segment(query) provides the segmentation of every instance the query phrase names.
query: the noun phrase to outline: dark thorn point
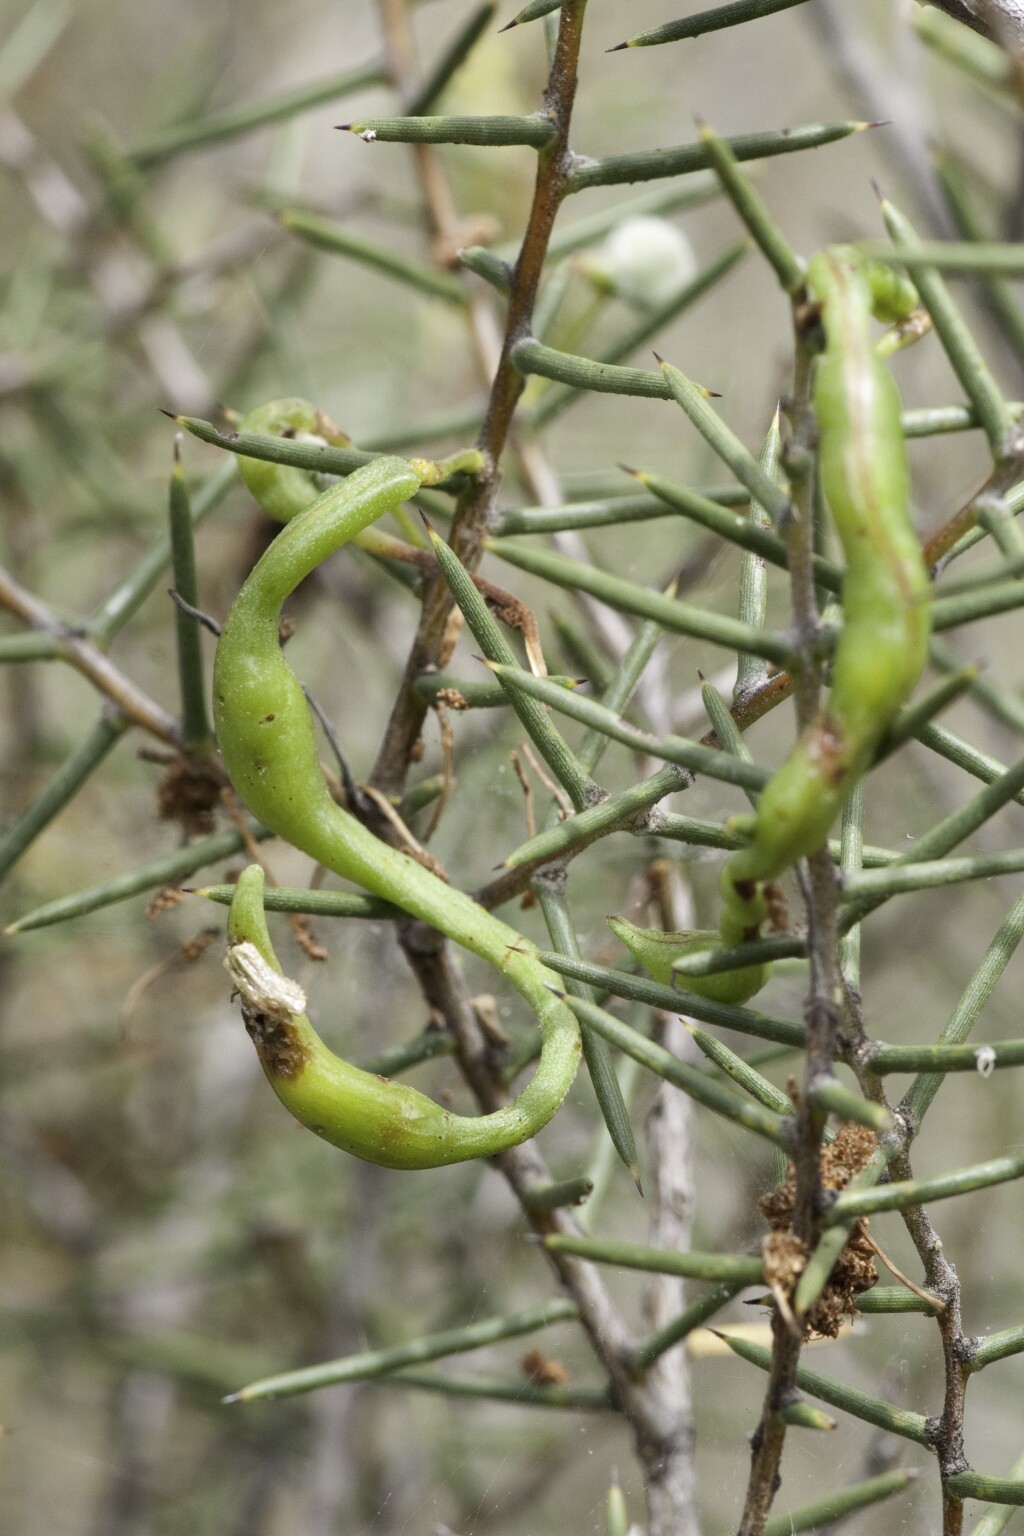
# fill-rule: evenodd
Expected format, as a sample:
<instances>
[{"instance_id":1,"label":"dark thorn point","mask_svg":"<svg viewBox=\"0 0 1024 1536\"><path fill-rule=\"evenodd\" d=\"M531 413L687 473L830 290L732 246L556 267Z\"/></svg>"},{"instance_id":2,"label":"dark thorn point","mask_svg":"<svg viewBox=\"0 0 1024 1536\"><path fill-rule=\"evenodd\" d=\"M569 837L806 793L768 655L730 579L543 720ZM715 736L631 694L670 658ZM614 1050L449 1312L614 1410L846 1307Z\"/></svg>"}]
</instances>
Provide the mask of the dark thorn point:
<instances>
[{"instance_id":1,"label":"dark thorn point","mask_svg":"<svg viewBox=\"0 0 1024 1536\"><path fill-rule=\"evenodd\" d=\"M629 41L625 41L606 50L606 53L610 53L627 49L630 47Z\"/></svg>"}]
</instances>

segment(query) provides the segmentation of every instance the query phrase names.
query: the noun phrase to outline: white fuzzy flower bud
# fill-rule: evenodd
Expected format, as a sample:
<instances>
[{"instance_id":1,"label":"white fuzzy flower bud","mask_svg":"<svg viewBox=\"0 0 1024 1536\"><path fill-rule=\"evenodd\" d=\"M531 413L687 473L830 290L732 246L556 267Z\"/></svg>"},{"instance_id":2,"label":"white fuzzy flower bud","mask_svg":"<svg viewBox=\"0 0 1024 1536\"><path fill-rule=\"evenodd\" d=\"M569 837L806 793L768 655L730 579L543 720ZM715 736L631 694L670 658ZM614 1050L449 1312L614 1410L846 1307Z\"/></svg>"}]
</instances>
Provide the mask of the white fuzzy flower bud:
<instances>
[{"instance_id":1,"label":"white fuzzy flower bud","mask_svg":"<svg viewBox=\"0 0 1024 1536\"><path fill-rule=\"evenodd\" d=\"M696 271L696 261L689 240L675 225L655 216L641 216L626 220L614 229L601 246L584 258L583 268L596 286L612 292L626 303L642 308L656 307L667 302L694 278Z\"/></svg>"}]
</instances>

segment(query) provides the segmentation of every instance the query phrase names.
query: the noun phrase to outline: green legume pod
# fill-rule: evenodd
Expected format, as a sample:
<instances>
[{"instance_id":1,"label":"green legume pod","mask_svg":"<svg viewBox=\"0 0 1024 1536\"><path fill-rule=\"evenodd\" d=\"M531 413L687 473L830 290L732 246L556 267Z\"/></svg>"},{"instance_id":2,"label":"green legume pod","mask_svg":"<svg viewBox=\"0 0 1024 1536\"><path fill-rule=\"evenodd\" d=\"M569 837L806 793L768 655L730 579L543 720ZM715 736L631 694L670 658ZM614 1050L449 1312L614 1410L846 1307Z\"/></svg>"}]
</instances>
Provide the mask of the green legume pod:
<instances>
[{"instance_id":1,"label":"green legume pod","mask_svg":"<svg viewBox=\"0 0 1024 1536\"><path fill-rule=\"evenodd\" d=\"M576 1017L553 989L560 981L538 961L528 940L406 855L379 840L331 798L319 766L313 722L300 685L282 653L278 639L282 603L302 580L332 552L419 489L419 477L405 461L382 457L333 487L289 522L255 567L231 610L219 641L214 673L214 711L218 740L231 781L247 808L269 828L327 867L434 927L495 966L528 1001L542 1028L542 1052L533 1078L513 1103L476 1119L449 1114L400 1084L385 1084L337 1061L316 1038L306 1020L301 1029L304 1065L296 1084L281 1082L282 1072L267 1070L275 1089L304 1123L339 1146L385 1166L430 1167L493 1154L536 1133L558 1109L575 1075L581 1051ZM272 962L269 944L255 919L253 890L245 889L234 930Z\"/></svg>"},{"instance_id":2,"label":"green legume pod","mask_svg":"<svg viewBox=\"0 0 1024 1536\"><path fill-rule=\"evenodd\" d=\"M286 523L310 506L320 494L320 488L311 472L300 468L239 456L238 463L240 476L256 502L274 520ZM319 416L313 405L301 398L287 397L268 402L250 411L239 424L240 432L285 437L326 445L326 440L319 430Z\"/></svg>"},{"instance_id":3,"label":"green legume pod","mask_svg":"<svg viewBox=\"0 0 1024 1536\"><path fill-rule=\"evenodd\" d=\"M730 856L722 876L722 934L727 943L754 936L763 920L763 885L819 847L872 757L885 730L918 681L926 662L929 634L929 580L909 517L909 479L900 419L901 405L897 387L875 353L870 328L879 281L853 249L838 247L815 256L808 270L808 287L820 306L825 345L815 373L813 401L819 427L819 474L846 560L843 594L845 624L835 652L830 699L760 797L751 845ZM882 284L882 307L888 315L911 302L906 289Z\"/></svg>"},{"instance_id":4,"label":"green legume pod","mask_svg":"<svg viewBox=\"0 0 1024 1536\"><path fill-rule=\"evenodd\" d=\"M302 1010L302 998L294 984L280 982L280 969L269 938L263 906L263 870L252 864L239 878L230 913L228 967L241 997L243 1016L267 1078L280 1100L295 1118L328 1142L364 1160L395 1168L421 1168L449 1162L453 1130L461 1120L416 1090L357 1068L328 1050Z\"/></svg>"}]
</instances>

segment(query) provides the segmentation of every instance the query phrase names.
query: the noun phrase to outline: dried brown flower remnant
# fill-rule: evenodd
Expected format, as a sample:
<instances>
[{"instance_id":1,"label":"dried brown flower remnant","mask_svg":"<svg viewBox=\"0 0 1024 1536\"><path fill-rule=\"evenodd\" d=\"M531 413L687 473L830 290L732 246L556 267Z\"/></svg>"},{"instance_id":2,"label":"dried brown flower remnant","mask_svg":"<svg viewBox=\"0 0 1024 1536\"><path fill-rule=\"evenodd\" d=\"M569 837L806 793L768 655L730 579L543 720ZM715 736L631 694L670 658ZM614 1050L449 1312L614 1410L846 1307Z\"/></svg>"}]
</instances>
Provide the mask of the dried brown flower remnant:
<instances>
[{"instance_id":1,"label":"dried brown flower remnant","mask_svg":"<svg viewBox=\"0 0 1024 1536\"><path fill-rule=\"evenodd\" d=\"M211 760L192 757L177 757L169 763L157 787L157 806L160 820L177 822L188 836L210 833L214 828L216 810L220 804L221 791L225 782L223 771Z\"/></svg>"},{"instance_id":2,"label":"dried brown flower remnant","mask_svg":"<svg viewBox=\"0 0 1024 1536\"><path fill-rule=\"evenodd\" d=\"M541 1349L535 1347L522 1357L520 1364L523 1371L533 1384L540 1386L565 1386L569 1380L569 1373L561 1361L547 1357Z\"/></svg>"},{"instance_id":3,"label":"dried brown flower remnant","mask_svg":"<svg viewBox=\"0 0 1024 1536\"><path fill-rule=\"evenodd\" d=\"M308 917L300 914L290 914L292 929L297 945L309 959L316 962L325 962L329 957L329 952L319 943L315 937Z\"/></svg>"},{"instance_id":4,"label":"dried brown flower remnant","mask_svg":"<svg viewBox=\"0 0 1024 1536\"><path fill-rule=\"evenodd\" d=\"M787 1297L794 1290L805 1267L807 1255L806 1246L795 1234L787 1230L771 1231L762 1241L766 1281L773 1290L779 1288Z\"/></svg>"},{"instance_id":5,"label":"dried brown flower remnant","mask_svg":"<svg viewBox=\"0 0 1024 1536\"><path fill-rule=\"evenodd\" d=\"M843 1318L856 1310L856 1297L876 1284L877 1274L874 1265L874 1248L866 1218L858 1218L838 1259L824 1290L804 1320L805 1337L814 1334L835 1339ZM796 1194L792 1168L786 1180L761 1198L759 1205L772 1231L763 1243L766 1277L773 1288L791 1297L808 1258L807 1245L790 1231ZM821 1182L824 1189L837 1191L845 1188L870 1159L877 1146L875 1135L865 1127L849 1124L842 1127L831 1144L823 1146L821 1156Z\"/></svg>"},{"instance_id":6,"label":"dried brown flower remnant","mask_svg":"<svg viewBox=\"0 0 1024 1536\"><path fill-rule=\"evenodd\" d=\"M847 1122L838 1132L834 1141L822 1148L821 1167L821 1182L825 1189L843 1190L857 1174L866 1166L877 1149L877 1140L871 1129Z\"/></svg>"},{"instance_id":7,"label":"dried brown flower remnant","mask_svg":"<svg viewBox=\"0 0 1024 1536\"><path fill-rule=\"evenodd\" d=\"M182 943L180 950L180 957L183 962L193 964L199 960L215 938L219 937L220 930L216 928L205 928L198 934Z\"/></svg>"},{"instance_id":8,"label":"dried brown flower remnant","mask_svg":"<svg viewBox=\"0 0 1024 1536\"><path fill-rule=\"evenodd\" d=\"M185 894L176 886L167 886L158 891L151 899L146 908L146 916L150 919L154 919L176 906L185 900Z\"/></svg>"}]
</instances>

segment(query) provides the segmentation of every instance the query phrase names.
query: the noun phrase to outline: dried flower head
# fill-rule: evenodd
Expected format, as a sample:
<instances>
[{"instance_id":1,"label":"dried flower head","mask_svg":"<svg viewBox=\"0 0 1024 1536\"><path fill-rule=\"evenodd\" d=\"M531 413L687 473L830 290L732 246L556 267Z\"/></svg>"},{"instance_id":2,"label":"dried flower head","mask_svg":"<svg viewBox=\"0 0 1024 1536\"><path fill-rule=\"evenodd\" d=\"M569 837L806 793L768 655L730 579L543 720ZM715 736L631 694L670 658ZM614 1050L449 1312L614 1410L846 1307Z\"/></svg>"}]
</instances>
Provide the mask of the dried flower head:
<instances>
[{"instance_id":1,"label":"dried flower head","mask_svg":"<svg viewBox=\"0 0 1024 1536\"><path fill-rule=\"evenodd\" d=\"M837 1337L842 1320L856 1311L856 1297L878 1281L867 1218L858 1218L836 1262L826 1286L804 1320L805 1334ZM795 1178L791 1167L787 1179L761 1198L759 1205L772 1231L763 1241L766 1280L786 1297L792 1296L809 1256L807 1245L791 1231L795 1199ZM838 1191L846 1187L872 1157L877 1145L875 1135L865 1127L847 1123L839 1130L834 1141L821 1149L821 1184L824 1189Z\"/></svg>"}]
</instances>

